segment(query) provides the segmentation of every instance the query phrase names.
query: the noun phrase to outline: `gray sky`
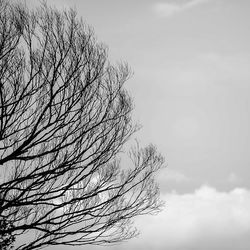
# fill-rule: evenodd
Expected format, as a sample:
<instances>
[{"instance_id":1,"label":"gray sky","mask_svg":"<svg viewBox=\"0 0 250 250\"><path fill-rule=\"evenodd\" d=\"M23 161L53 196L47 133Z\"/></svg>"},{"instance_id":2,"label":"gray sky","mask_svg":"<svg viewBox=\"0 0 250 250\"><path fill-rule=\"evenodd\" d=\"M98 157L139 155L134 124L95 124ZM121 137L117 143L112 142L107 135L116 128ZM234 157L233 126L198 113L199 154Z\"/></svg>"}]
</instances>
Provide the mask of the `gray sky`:
<instances>
[{"instance_id":1,"label":"gray sky","mask_svg":"<svg viewBox=\"0 0 250 250\"><path fill-rule=\"evenodd\" d=\"M244 0L103 0L48 0L48 3L59 8L73 6L86 22L94 27L98 39L109 46L110 59L114 62L121 60L127 61L135 73L127 83L127 87L134 99L135 106L134 117L144 127L135 135L143 145L152 142L165 157L168 165L158 176L162 192L162 197L167 203L165 210L157 216L140 218L136 223L142 233L139 238L111 249L194 250L231 250L250 249L250 168L250 69L250 0Z\"/></svg>"}]
</instances>

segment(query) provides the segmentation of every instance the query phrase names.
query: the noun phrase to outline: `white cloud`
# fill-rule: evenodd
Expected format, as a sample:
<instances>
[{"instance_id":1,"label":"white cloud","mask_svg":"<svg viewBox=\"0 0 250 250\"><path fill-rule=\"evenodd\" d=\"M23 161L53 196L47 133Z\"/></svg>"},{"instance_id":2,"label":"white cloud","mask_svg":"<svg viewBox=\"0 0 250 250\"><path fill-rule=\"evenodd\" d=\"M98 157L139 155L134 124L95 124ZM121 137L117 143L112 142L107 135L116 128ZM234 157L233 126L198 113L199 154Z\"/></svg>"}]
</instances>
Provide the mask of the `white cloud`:
<instances>
[{"instance_id":1,"label":"white cloud","mask_svg":"<svg viewBox=\"0 0 250 250\"><path fill-rule=\"evenodd\" d=\"M211 187L203 186L191 193L184 194L172 193L166 194L163 198L166 202L166 209L155 217L144 217L138 220L138 227L141 231L140 237L120 246L119 249L164 249L189 250L200 249L206 250L209 249L217 250L226 249L250 249L250 243L247 236L250 234L250 190L242 188L236 188L229 192L221 192Z\"/></svg>"},{"instance_id":2,"label":"white cloud","mask_svg":"<svg viewBox=\"0 0 250 250\"><path fill-rule=\"evenodd\" d=\"M153 8L157 14L158 14L162 17L168 17L180 12L190 9L198 5L200 5L209 1L210 0L190 0L181 3L177 1L173 2L165 1L167 2L159 2L155 4L154 4Z\"/></svg>"}]
</instances>

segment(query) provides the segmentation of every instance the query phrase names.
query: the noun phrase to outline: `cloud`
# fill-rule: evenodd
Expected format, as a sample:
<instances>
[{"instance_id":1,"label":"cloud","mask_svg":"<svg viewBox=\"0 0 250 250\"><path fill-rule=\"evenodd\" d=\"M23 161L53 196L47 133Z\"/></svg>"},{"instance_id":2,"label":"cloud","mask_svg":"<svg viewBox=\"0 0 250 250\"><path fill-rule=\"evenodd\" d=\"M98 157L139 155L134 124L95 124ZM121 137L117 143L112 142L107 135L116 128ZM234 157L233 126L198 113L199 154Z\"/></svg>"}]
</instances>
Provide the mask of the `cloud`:
<instances>
[{"instance_id":1,"label":"cloud","mask_svg":"<svg viewBox=\"0 0 250 250\"><path fill-rule=\"evenodd\" d=\"M161 16L162 17L168 17L180 12L182 12L190 9L198 5L204 4L205 3L209 1L210 0L188 0L190 1L181 2L177 1L173 2L166 1L168 2L159 2L155 4L154 4L153 8L157 14Z\"/></svg>"},{"instance_id":2,"label":"cloud","mask_svg":"<svg viewBox=\"0 0 250 250\"><path fill-rule=\"evenodd\" d=\"M164 195L163 199L166 201L166 208L160 214L155 217L145 217L141 218L136 222L141 232L140 237L125 244L120 245L117 249L153 249L157 250L164 249L187 250L185 249L194 250L201 249L205 250L214 249L212 250L231 249L250 249L250 243L248 239L250 232L250 190L242 188L236 188L228 192L221 192L209 186L203 186L191 193L179 194L174 192Z\"/></svg>"}]
</instances>

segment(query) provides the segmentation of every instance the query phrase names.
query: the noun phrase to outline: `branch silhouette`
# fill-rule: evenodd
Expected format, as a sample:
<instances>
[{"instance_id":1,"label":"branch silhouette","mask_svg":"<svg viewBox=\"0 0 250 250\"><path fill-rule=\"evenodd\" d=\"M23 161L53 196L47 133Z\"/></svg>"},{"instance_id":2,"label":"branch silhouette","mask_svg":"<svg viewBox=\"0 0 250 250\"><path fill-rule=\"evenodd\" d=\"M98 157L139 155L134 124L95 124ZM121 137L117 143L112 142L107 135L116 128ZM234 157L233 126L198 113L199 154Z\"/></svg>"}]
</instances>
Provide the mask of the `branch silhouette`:
<instances>
[{"instance_id":1,"label":"branch silhouette","mask_svg":"<svg viewBox=\"0 0 250 250\"><path fill-rule=\"evenodd\" d=\"M130 162L123 166L119 158L123 145L138 128L131 120L132 100L124 88L124 84L132 74L126 62L115 66L108 61L107 48L97 41L91 28L78 19L75 11L59 11L49 7L44 3L35 10L28 9L25 5L5 0L0 0L0 224L9 223L9 225L0 229L0 236L8 235L13 242L16 238L16 249L22 250L35 249L51 245L75 245L115 243L134 237L137 233L132 224L134 217L143 214L155 213L160 210L162 203L159 199L159 189L153 178L156 171L162 167L164 160L153 145L141 149L138 143L129 153ZM25 242L21 240L24 235L30 236Z\"/></svg>"}]
</instances>

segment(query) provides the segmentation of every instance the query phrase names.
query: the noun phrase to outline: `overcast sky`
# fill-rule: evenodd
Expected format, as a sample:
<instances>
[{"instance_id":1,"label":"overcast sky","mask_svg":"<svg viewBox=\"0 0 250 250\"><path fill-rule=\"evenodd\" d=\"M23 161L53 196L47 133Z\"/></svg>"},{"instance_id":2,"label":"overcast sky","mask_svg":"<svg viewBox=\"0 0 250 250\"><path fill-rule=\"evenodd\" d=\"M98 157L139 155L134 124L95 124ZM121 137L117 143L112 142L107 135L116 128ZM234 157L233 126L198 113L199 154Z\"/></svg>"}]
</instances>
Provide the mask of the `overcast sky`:
<instances>
[{"instance_id":1,"label":"overcast sky","mask_svg":"<svg viewBox=\"0 0 250 250\"><path fill-rule=\"evenodd\" d=\"M73 7L86 22L94 27L97 38L109 46L110 59L114 62L121 60L127 61L135 74L125 85L133 97L135 105L134 119L144 126L136 136L143 145L153 142L165 157L168 167L161 172L158 178L162 193L162 199L166 200L166 207L162 213L154 217L143 217L136 221L141 233L139 238L112 248L126 250L146 249L159 250L242 250L250 249L250 134L250 0L91 0L48 0L48 3L60 8ZM77 249L93 249L87 247Z\"/></svg>"}]
</instances>

